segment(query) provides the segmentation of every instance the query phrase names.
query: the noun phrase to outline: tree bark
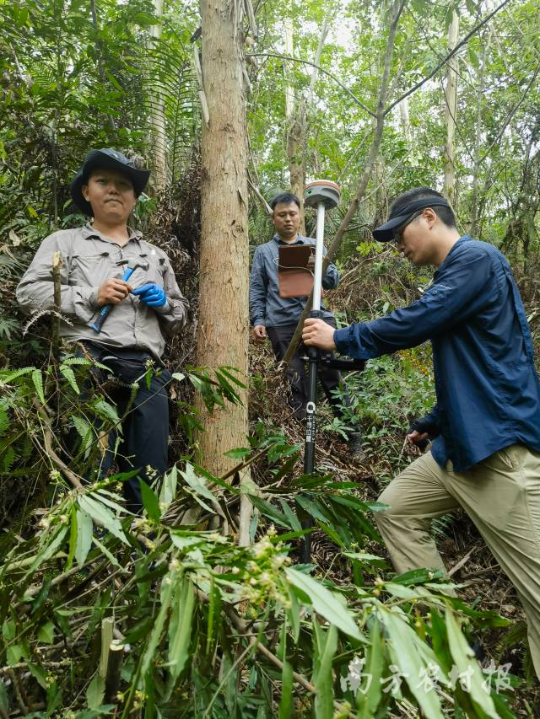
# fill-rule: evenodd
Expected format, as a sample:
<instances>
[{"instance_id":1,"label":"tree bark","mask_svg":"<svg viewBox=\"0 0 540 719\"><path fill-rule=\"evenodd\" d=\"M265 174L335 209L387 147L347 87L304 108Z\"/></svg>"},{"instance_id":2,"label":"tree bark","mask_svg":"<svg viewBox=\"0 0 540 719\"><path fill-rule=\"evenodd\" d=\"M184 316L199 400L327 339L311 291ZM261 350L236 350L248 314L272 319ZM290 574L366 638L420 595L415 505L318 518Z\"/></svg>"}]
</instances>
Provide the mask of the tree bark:
<instances>
[{"instance_id":1,"label":"tree bark","mask_svg":"<svg viewBox=\"0 0 540 719\"><path fill-rule=\"evenodd\" d=\"M457 78L458 62L455 54L447 64L445 96L446 102L446 124L447 134L445 154L444 183L443 193L452 206L455 200L455 183L456 179L455 164L455 139L457 104ZM456 46L458 42L459 24L459 16L454 9L448 33L448 51L451 52Z\"/></svg>"},{"instance_id":2,"label":"tree bark","mask_svg":"<svg viewBox=\"0 0 540 719\"><path fill-rule=\"evenodd\" d=\"M242 68L241 40L239 26L243 4L238 0L201 0L202 30L202 76L208 111L208 123L203 123L202 140L202 188L199 323L197 350L197 364L214 369L225 364L239 369L241 381L246 381L248 370L248 294L249 268L246 112ZM213 475L221 476L231 468L233 461L223 456L225 451L245 445L248 431L247 391L239 389L243 404L228 405L209 414L200 400L198 406L205 430L198 435L201 461Z\"/></svg>"}]
</instances>

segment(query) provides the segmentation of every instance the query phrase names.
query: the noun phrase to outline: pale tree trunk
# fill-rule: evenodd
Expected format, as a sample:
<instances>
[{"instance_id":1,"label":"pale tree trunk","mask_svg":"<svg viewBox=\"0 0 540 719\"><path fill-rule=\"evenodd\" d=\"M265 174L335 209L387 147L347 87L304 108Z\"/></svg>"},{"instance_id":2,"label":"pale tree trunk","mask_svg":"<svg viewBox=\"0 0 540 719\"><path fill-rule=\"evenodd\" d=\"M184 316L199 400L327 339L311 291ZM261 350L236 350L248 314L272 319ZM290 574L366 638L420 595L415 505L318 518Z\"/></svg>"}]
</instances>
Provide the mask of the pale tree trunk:
<instances>
[{"instance_id":1,"label":"pale tree trunk","mask_svg":"<svg viewBox=\"0 0 540 719\"><path fill-rule=\"evenodd\" d=\"M405 139L410 143L412 138L411 134L409 112L409 105L408 98L404 98L404 99L399 105L400 117L401 125Z\"/></svg>"},{"instance_id":2,"label":"pale tree trunk","mask_svg":"<svg viewBox=\"0 0 540 719\"><path fill-rule=\"evenodd\" d=\"M478 82L476 110L475 133L474 162L471 208L471 218L470 233L473 237L477 235L479 227L479 213L478 190L480 170L480 152L482 136L482 102L485 89L486 44L490 44L491 33L488 33L488 39L482 44L480 72Z\"/></svg>"},{"instance_id":3,"label":"pale tree trunk","mask_svg":"<svg viewBox=\"0 0 540 719\"><path fill-rule=\"evenodd\" d=\"M161 86L157 86L151 101L152 149L153 185L157 192L164 190L167 184L167 142L166 123L164 103L164 95L165 89ZM163 0L154 0L155 14L159 18L159 22L151 27L152 41L154 47L158 44L161 36L162 28Z\"/></svg>"},{"instance_id":4,"label":"pale tree trunk","mask_svg":"<svg viewBox=\"0 0 540 719\"><path fill-rule=\"evenodd\" d=\"M298 106L295 100L295 92L290 77L291 68L287 67L285 90L286 140L286 148L289 170L291 192L299 198L301 203L301 220L299 228L300 234L305 235L305 224L303 198L305 181L303 164L301 159L302 149L300 141L301 130ZM285 37L285 55L294 58L293 24L291 18L286 18L284 23Z\"/></svg>"},{"instance_id":5,"label":"pale tree trunk","mask_svg":"<svg viewBox=\"0 0 540 719\"><path fill-rule=\"evenodd\" d=\"M443 194L453 206L455 199L455 185L456 181L455 162L455 139L457 104L457 76L458 62L456 56L453 56L448 63L446 74L446 86L445 90L446 106L446 124L447 134L445 156L444 179L444 185ZM454 9L448 35L448 52L452 51L458 43L459 22L459 16Z\"/></svg>"},{"instance_id":6,"label":"pale tree trunk","mask_svg":"<svg viewBox=\"0 0 540 719\"><path fill-rule=\"evenodd\" d=\"M294 89L288 81L286 87L286 113L287 135L286 140L290 179L291 192L301 200L302 207L300 233L305 235L305 222L303 200L306 179L305 158L307 143L308 124L307 117L308 110L311 103L318 74L318 67L322 51L329 29L328 16L324 21L314 59L309 90L306 98L302 98L296 103ZM285 21L285 36L286 56L294 57L294 48L292 23L289 19Z\"/></svg>"},{"instance_id":7,"label":"pale tree trunk","mask_svg":"<svg viewBox=\"0 0 540 719\"><path fill-rule=\"evenodd\" d=\"M246 111L243 81L240 23L242 3L238 0L201 0L202 32L202 79L208 110L208 123L203 123L202 140L202 221L197 359L198 365L213 368L226 365L233 366L240 371L239 378L247 384L248 364L248 300L249 260L247 190L247 152ZM243 404L217 408L210 415L199 400L198 407L205 428L198 437L202 464L216 476L224 475L235 463L224 456L224 452L245 445L248 432L247 391L239 389ZM249 510L243 505L241 513L244 520L240 540L245 544Z\"/></svg>"}]
</instances>

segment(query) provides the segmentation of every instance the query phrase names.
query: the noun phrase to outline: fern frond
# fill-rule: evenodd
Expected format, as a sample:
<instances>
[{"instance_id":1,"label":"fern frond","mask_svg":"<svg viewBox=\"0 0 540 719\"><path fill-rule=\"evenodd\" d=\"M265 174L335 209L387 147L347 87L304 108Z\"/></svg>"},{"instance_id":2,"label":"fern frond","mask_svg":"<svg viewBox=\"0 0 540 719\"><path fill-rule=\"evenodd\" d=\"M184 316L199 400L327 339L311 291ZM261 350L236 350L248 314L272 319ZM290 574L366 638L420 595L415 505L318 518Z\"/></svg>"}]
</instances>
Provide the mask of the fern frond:
<instances>
[{"instance_id":1,"label":"fern frond","mask_svg":"<svg viewBox=\"0 0 540 719\"><path fill-rule=\"evenodd\" d=\"M84 458L87 459L93 446L93 427L89 422L80 416L74 415L71 420L81 439L81 447L84 452Z\"/></svg>"},{"instance_id":2,"label":"fern frond","mask_svg":"<svg viewBox=\"0 0 540 719\"><path fill-rule=\"evenodd\" d=\"M75 392L79 395L80 393L80 389L77 382L75 375L72 369L63 365L60 367L60 371Z\"/></svg>"},{"instance_id":3,"label":"fern frond","mask_svg":"<svg viewBox=\"0 0 540 719\"><path fill-rule=\"evenodd\" d=\"M6 406L4 404L0 404L0 437L4 434L10 426L10 421L7 410Z\"/></svg>"}]
</instances>

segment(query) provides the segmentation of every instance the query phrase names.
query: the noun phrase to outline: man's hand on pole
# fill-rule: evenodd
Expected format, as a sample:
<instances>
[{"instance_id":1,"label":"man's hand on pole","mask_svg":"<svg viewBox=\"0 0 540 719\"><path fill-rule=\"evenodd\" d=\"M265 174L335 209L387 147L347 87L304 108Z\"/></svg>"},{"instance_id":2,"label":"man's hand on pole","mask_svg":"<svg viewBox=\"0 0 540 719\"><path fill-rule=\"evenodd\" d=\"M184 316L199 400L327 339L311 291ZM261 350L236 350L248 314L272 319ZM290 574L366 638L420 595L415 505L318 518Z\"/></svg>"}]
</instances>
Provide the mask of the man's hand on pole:
<instances>
[{"instance_id":1,"label":"man's hand on pole","mask_svg":"<svg viewBox=\"0 0 540 719\"><path fill-rule=\"evenodd\" d=\"M253 336L256 342L260 343L264 341L267 337L266 327L263 325L256 325L253 329Z\"/></svg>"},{"instance_id":2,"label":"man's hand on pole","mask_svg":"<svg viewBox=\"0 0 540 719\"><path fill-rule=\"evenodd\" d=\"M305 320L302 335L302 339L305 345L310 346L314 346L320 349L331 351L337 349L333 339L335 329L322 320L314 318L309 318Z\"/></svg>"}]
</instances>

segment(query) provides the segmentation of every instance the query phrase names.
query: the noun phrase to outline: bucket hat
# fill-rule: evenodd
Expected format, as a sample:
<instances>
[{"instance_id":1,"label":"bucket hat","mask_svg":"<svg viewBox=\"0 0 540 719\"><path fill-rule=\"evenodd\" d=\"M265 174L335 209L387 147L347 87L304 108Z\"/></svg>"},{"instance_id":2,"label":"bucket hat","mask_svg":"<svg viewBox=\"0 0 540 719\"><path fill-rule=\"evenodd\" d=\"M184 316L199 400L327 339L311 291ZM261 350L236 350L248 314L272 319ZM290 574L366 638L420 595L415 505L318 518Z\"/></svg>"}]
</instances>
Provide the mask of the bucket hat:
<instances>
[{"instance_id":1,"label":"bucket hat","mask_svg":"<svg viewBox=\"0 0 540 719\"><path fill-rule=\"evenodd\" d=\"M136 168L135 163L119 151L109 148L104 148L97 150L91 150L87 155L83 165L73 180L70 186L71 196L74 202L81 211L88 216L92 216L93 212L90 203L83 197L82 188L87 183L92 170L99 168L112 169L124 174L131 180L137 197L142 193L148 181L150 174L150 170Z\"/></svg>"}]
</instances>

